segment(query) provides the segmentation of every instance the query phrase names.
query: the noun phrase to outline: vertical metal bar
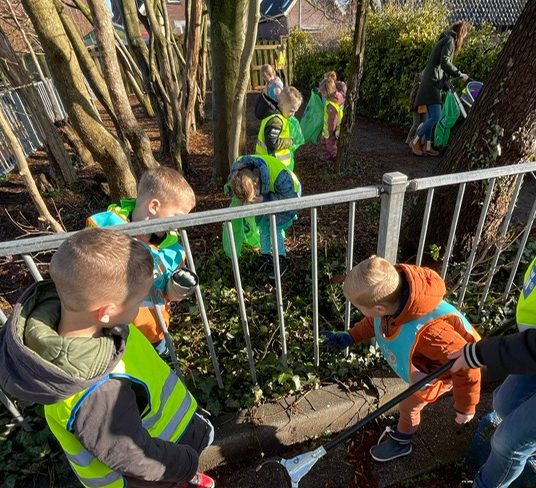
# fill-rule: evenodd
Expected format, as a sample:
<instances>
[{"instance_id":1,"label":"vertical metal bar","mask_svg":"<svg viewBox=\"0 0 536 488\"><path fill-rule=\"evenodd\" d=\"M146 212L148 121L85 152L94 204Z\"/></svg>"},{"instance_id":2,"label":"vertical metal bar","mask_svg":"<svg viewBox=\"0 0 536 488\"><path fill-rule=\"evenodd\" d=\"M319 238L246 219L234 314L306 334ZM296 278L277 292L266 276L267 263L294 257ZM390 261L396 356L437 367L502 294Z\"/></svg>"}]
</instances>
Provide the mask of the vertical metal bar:
<instances>
[{"instance_id":1,"label":"vertical metal bar","mask_svg":"<svg viewBox=\"0 0 536 488\"><path fill-rule=\"evenodd\" d=\"M434 194L435 188L430 188L427 193L427 197L421 230L418 248L416 264L417 266L421 266L425 243L429 221Z\"/></svg>"},{"instance_id":2,"label":"vertical metal bar","mask_svg":"<svg viewBox=\"0 0 536 488\"><path fill-rule=\"evenodd\" d=\"M282 350L281 360L285 368L288 368L287 349L284 316L281 281L278 246L277 239L277 234L276 217L274 213L269 216L270 220L270 229L272 241L272 252L274 269L274 273L276 289L276 296L280 329L280 334Z\"/></svg>"},{"instance_id":3,"label":"vertical metal bar","mask_svg":"<svg viewBox=\"0 0 536 488\"><path fill-rule=\"evenodd\" d=\"M522 185L524 174L517 175L513 194L508 207L498 238L497 247L492 263L491 262L488 278L484 290L481 297L477 314L477 318L479 319L487 298L496 270L499 258L503 248L503 242L508 230L508 229L519 194Z\"/></svg>"},{"instance_id":4,"label":"vertical metal bar","mask_svg":"<svg viewBox=\"0 0 536 488\"><path fill-rule=\"evenodd\" d=\"M319 367L319 326L318 295L319 294L318 287L318 246L317 223L317 208L311 208L311 241L312 263L313 309L313 330L314 352L314 362L315 366Z\"/></svg>"},{"instance_id":5,"label":"vertical metal bar","mask_svg":"<svg viewBox=\"0 0 536 488\"><path fill-rule=\"evenodd\" d=\"M535 198L525 229L522 239L520 243L516 257L507 284L503 297L504 300L510 292L518 267L529 236L531 232L532 228L536 215L536 200Z\"/></svg>"},{"instance_id":6,"label":"vertical metal bar","mask_svg":"<svg viewBox=\"0 0 536 488\"><path fill-rule=\"evenodd\" d=\"M30 432L32 429L19 411L10 399L6 395L0 388L0 401L8 410L21 426L24 430Z\"/></svg>"},{"instance_id":7,"label":"vertical metal bar","mask_svg":"<svg viewBox=\"0 0 536 488\"><path fill-rule=\"evenodd\" d=\"M353 266L354 245L355 239L354 240L355 231L355 218L356 202L350 202L349 209L348 240L346 258L346 273L349 273ZM345 330L350 330L351 310L351 304L349 300L345 300Z\"/></svg>"},{"instance_id":8,"label":"vertical metal bar","mask_svg":"<svg viewBox=\"0 0 536 488\"><path fill-rule=\"evenodd\" d=\"M254 384L257 384L257 380L255 364L253 353L246 309L244 299L237 253L233 230L231 222L226 222L225 225L227 229L231 251L231 260L238 298L240 314L243 328L244 339L246 343L248 359L251 377Z\"/></svg>"},{"instance_id":9,"label":"vertical metal bar","mask_svg":"<svg viewBox=\"0 0 536 488\"><path fill-rule=\"evenodd\" d=\"M219 388L223 388L223 383L219 366L211 334L211 330L209 324L202 294L199 284L195 287L195 293L199 308L203 326L205 333L213 367ZM189 267L194 273L196 272L193 258L190 247L186 230L180 230L182 241L186 254Z\"/></svg>"},{"instance_id":10,"label":"vertical metal bar","mask_svg":"<svg viewBox=\"0 0 536 488\"><path fill-rule=\"evenodd\" d=\"M459 298L458 301L458 307L462 306L470 276L476 255L481 235L484 225L495 184L496 178L491 178L488 182L488 187L478 223L476 232L473 240L472 247L469 258L467 262L467 266L463 280Z\"/></svg>"},{"instance_id":11,"label":"vertical metal bar","mask_svg":"<svg viewBox=\"0 0 536 488\"><path fill-rule=\"evenodd\" d=\"M22 257L27 266L35 281L38 282L43 280L43 278L36 265L33 259L30 255L24 254Z\"/></svg>"},{"instance_id":12,"label":"vertical metal bar","mask_svg":"<svg viewBox=\"0 0 536 488\"><path fill-rule=\"evenodd\" d=\"M442 267L441 276L444 281L448 268L448 264L451 256L454 243L457 226L461 209L464 194L466 186L466 182L459 185L458 193L456 201L448 239L447 246L443 259L443 263Z\"/></svg>"},{"instance_id":13,"label":"vertical metal bar","mask_svg":"<svg viewBox=\"0 0 536 488\"><path fill-rule=\"evenodd\" d=\"M404 199L407 183L407 176L399 172L391 172L383 175L380 219L377 249L377 254L394 263L397 259L397 255Z\"/></svg>"}]
</instances>

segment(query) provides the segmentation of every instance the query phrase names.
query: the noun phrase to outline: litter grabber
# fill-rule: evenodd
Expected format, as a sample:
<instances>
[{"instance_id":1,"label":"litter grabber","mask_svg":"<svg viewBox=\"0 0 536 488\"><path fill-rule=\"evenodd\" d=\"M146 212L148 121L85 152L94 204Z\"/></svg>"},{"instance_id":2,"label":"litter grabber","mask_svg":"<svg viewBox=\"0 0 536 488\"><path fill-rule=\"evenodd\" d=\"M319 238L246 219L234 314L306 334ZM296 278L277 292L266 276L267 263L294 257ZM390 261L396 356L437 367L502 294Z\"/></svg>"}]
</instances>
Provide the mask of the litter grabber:
<instances>
[{"instance_id":1,"label":"litter grabber","mask_svg":"<svg viewBox=\"0 0 536 488\"><path fill-rule=\"evenodd\" d=\"M364 426L389 410L405 399L423 388L433 380L450 369L456 360L451 360L440 368L408 387L407 389L361 420L356 424L338 435L328 443L314 450L299 455L289 459L278 457L274 457L267 459L260 464L255 470L258 471L267 464L276 464L280 465L285 469L287 476L291 483L291 488L298 488L300 480L307 475L316 462L332 450L350 438Z\"/></svg>"}]
</instances>

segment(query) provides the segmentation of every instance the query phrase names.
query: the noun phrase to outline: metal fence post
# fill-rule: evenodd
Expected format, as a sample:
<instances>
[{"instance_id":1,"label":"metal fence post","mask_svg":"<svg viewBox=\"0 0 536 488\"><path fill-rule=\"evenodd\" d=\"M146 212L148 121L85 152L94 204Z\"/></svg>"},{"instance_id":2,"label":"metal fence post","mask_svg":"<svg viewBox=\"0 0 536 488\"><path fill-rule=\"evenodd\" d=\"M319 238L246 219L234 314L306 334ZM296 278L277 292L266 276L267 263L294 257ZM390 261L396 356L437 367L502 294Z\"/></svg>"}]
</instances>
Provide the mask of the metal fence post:
<instances>
[{"instance_id":1,"label":"metal fence post","mask_svg":"<svg viewBox=\"0 0 536 488\"><path fill-rule=\"evenodd\" d=\"M377 254L391 262L395 263L397 259L398 243L399 241L404 199L408 180L407 175L399 172L391 172L383 175L381 193L381 206L377 250Z\"/></svg>"}]
</instances>

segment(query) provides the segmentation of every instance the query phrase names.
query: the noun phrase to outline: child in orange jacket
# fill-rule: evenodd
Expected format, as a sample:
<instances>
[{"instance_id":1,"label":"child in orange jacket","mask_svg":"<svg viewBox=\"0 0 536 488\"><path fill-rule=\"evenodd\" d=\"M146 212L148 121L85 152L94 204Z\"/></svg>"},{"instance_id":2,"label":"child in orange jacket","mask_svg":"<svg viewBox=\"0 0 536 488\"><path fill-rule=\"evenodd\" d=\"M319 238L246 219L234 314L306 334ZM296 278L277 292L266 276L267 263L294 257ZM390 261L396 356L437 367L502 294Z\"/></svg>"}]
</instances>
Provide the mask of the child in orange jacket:
<instances>
[{"instance_id":1,"label":"child in orange jacket","mask_svg":"<svg viewBox=\"0 0 536 488\"><path fill-rule=\"evenodd\" d=\"M413 383L447 363L449 354L480 338L477 332L460 312L443 300L446 290L444 281L431 269L405 264L393 265L383 258L373 256L356 265L346 277L343 288L345 295L365 317L348 332L324 332L324 343L342 350L351 345L374 337L384 356L397 374L408 383ZM418 428L422 409L441 395L452 389L457 423L467 423L473 418L480 396L480 370L467 370L444 375L439 380L399 404L400 415L396 431L389 427L371 451L372 456L376 461L384 462L410 454L412 439ZM386 433L387 439L381 442Z\"/></svg>"}]
</instances>

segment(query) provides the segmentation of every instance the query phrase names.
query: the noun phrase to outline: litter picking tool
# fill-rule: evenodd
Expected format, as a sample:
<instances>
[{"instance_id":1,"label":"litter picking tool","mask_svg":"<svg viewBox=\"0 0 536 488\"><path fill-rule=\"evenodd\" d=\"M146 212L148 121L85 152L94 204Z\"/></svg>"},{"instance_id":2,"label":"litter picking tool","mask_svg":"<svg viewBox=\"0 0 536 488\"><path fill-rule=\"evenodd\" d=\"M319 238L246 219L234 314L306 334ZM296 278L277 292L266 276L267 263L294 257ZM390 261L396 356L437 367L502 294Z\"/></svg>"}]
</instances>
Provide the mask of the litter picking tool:
<instances>
[{"instance_id":1,"label":"litter picking tool","mask_svg":"<svg viewBox=\"0 0 536 488\"><path fill-rule=\"evenodd\" d=\"M289 459L278 457L274 457L267 459L260 464L256 469L257 472L266 465L271 464L281 465L285 469L287 476L292 488L298 488L300 480L307 475L316 462L332 450L353 436L357 431L370 422L386 412L399 403L424 387L433 380L450 369L456 360L451 360L432 373L424 377L419 381L413 384L404 391L373 412L326 444L314 450L299 455Z\"/></svg>"}]
</instances>

